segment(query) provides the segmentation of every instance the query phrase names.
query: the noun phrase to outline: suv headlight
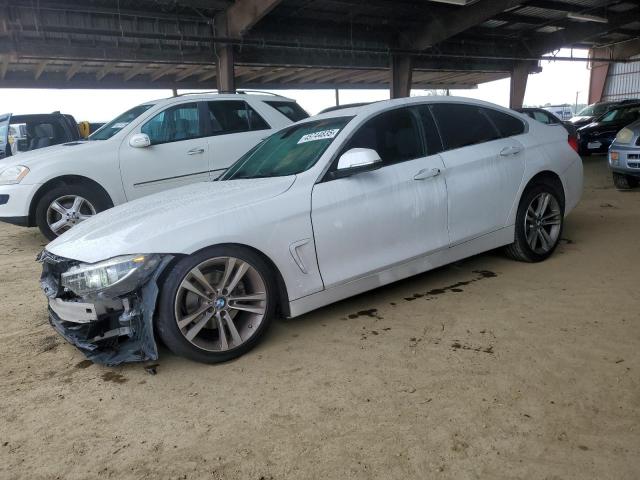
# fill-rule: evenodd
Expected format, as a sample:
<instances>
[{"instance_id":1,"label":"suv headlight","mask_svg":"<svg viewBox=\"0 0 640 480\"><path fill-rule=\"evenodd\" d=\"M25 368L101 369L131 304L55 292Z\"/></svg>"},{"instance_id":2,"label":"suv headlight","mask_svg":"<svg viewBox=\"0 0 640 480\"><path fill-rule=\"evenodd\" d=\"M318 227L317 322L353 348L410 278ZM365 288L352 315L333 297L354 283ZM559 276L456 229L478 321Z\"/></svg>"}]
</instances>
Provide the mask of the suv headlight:
<instances>
[{"instance_id":1,"label":"suv headlight","mask_svg":"<svg viewBox=\"0 0 640 480\"><path fill-rule=\"evenodd\" d=\"M107 291L110 296L114 297L128 293L134 290L148 279L158 265L161 259L160 255L129 255L116 257L100 262L92 264L83 263L72 267L60 276L62 286L80 296Z\"/></svg>"},{"instance_id":2,"label":"suv headlight","mask_svg":"<svg viewBox=\"0 0 640 480\"><path fill-rule=\"evenodd\" d=\"M634 133L631 129L627 128L622 128L617 134L615 140L618 143L622 144L626 144L630 143L634 135Z\"/></svg>"},{"instance_id":3,"label":"suv headlight","mask_svg":"<svg viewBox=\"0 0 640 480\"><path fill-rule=\"evenodd\" d=\"M16 184L20 183L23 178L30 172L29 168L25 166L18 166L20 165L6 168L0 172L0 185L7 185Z\"/></svg>"}]
</instances>

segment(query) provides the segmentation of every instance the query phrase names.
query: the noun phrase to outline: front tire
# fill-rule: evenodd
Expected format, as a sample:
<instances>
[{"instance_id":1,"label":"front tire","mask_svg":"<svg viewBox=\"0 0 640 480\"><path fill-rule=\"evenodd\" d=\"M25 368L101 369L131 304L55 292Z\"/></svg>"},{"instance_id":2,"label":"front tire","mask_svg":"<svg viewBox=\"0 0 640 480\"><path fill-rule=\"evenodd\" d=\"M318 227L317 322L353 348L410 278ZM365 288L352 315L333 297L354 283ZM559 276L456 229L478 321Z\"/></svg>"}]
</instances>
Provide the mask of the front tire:
<instances>
[{"instance_id":1,"label":"front tire","mask_svg":"<svg viewBox=\"0 0 640 480\"><path fill-rule=\"evenodd\" d=\"M514 242L505 248L505 253L514 260L526 262L539 262L548 258L553 252L557 246L561 237L564 221L564 194L554 182L547 180L543 180L528 187L523 194L519 205L516 218Z\"/></svg>"},{"instance_id":2,"label":"front tire","mask_svg":"<svg viewBox=\"0 0 640 480\"><path fill-rule=\"evenodd\" d=\"M634 177L627 175L614 172L612 174L613 180L615 187L619 190L629 190L634 188L638 186L638 179Z\"/></svg>"},{"instance_id":3,"label":"front tire","mask_svg":"<svg viewBox=\"0 0 640 480\"><path fill-rule=\"evenodd\" d=\"M48 190L38 201L35 211L35 220L42 234L49 240L53 240L77 224L100 212L112 207L112 202L105 194L87 185L79 184L63 184Z\"/></svg>"},{"instance_id":4,"label":"front tire","mask_svg":"<svg viewBox=\"0 0 640 480\"><path fill-rule=\"evenodd\" d=\"M246 248L237 246L215 246L204 250L179 261L167 275L161 288L156 325L160 338L173 353L201 363L219 363L239 357L254 347L265 333L275 313L276 301L276 282L272 271L261 256Z\"/></svg>"}]
</instances>

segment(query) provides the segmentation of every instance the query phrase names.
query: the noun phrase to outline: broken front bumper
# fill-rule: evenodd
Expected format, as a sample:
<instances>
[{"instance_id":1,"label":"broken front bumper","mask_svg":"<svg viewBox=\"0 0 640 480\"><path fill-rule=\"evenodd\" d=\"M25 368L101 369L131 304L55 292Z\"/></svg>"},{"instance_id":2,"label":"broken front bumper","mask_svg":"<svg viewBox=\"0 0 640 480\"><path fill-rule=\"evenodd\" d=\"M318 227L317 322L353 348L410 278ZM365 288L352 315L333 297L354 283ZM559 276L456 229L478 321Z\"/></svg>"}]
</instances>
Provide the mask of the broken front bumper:
<instances>
[{"instance_id":1,"label":"broken front bumper","mask_svg":"<svg viewBox=\"0 0 640 480\"><path fill-rule=\"evenodd\" d=\"M43 263L41 287L49 299L49 320L54 329L68 341L82 351L93 362L112 366L128 362L155 360L159 357L153 331L153 317L158 293L157 278L171 260L170 256L164 257L151 276L143 283L130 293L114 298L108 297L108 290L84 299L62 288L60 284L60 275L79 262L55 256L45 251L37 259Z\"/></svg>"}]
</instances>

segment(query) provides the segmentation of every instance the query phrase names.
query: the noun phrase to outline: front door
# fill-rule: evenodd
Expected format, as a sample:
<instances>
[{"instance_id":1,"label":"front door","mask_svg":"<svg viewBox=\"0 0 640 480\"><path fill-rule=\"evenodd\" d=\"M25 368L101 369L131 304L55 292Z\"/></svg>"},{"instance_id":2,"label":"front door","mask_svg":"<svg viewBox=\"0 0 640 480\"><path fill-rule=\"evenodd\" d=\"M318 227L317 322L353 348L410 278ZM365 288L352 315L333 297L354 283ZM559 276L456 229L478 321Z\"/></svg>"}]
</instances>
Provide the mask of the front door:
<instances>
[{"instance_id":1,"label":"front door","mask_svg":"<svg viewBox=\"0 0 640 480\"><path fill-rule=\"evenodd\" d=\"M380 169L343 178L325 181L315 185L312 194L312 222L320 270L326 288L375 272L448 246L447 217L447 189L441 172L444 166L439 154L428 155L429 145L424 144L416 112L409 108L401 108L382 113L363 124L345 146L342 153L352 148L371 148L377 151L384 163Z\"/></svg>"},{"instance_id":2,"label":"front door","mask_svg":"<svg viewBox=\"0 0 640 480\"><path fill-rule=\"evenodd\" d=\"M206 125L203 120L199 104L192 102L169 107L156 115L142 125L139 132L135 131L130 134L143 133L148 135L151 141L151 146L144 148L131 147L126 138L120 148L120 165L123 182L128 200L132 200L149 194L186 184L209 179L210 161L208 154L209 146L205 137Z\"/></svg>"}]
</instances>

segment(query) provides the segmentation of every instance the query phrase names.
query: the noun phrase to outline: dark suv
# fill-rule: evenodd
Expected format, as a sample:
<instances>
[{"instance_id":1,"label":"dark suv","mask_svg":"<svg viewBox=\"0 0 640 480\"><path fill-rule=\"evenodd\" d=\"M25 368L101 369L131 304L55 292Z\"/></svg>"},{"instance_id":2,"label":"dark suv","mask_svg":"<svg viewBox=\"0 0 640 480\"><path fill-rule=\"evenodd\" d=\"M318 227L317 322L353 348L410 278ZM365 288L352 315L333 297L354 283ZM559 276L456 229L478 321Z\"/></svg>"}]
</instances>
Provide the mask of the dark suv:
<instances>
[{"instance_id":1,"label":"dark suv","mask_svg":"<svg viewBox=\"0 0 640 480\"><path fill-rule=\"evenodd\" d=\"M596 153L600 154L607 153L609 147L614 140L618 132L627 125L639 119L640 119L640 102L634 103L626 102L621 105L610 110L590 124L578 129L578 137L579 153L582 155Z\"/></svg>"},{"instance_id":2,"label":"dark suv","mask_svg":"<svg viewBox=\"0 0 640 480\"><path fill-rule=\"evenodd\" d=\"M48 114L36 114L22 115L4 114L0 115L0 159L20 153L58 144L79 140L80 136L75 119L70 115L55 112Z\"/></svg>"}]
</instances>

